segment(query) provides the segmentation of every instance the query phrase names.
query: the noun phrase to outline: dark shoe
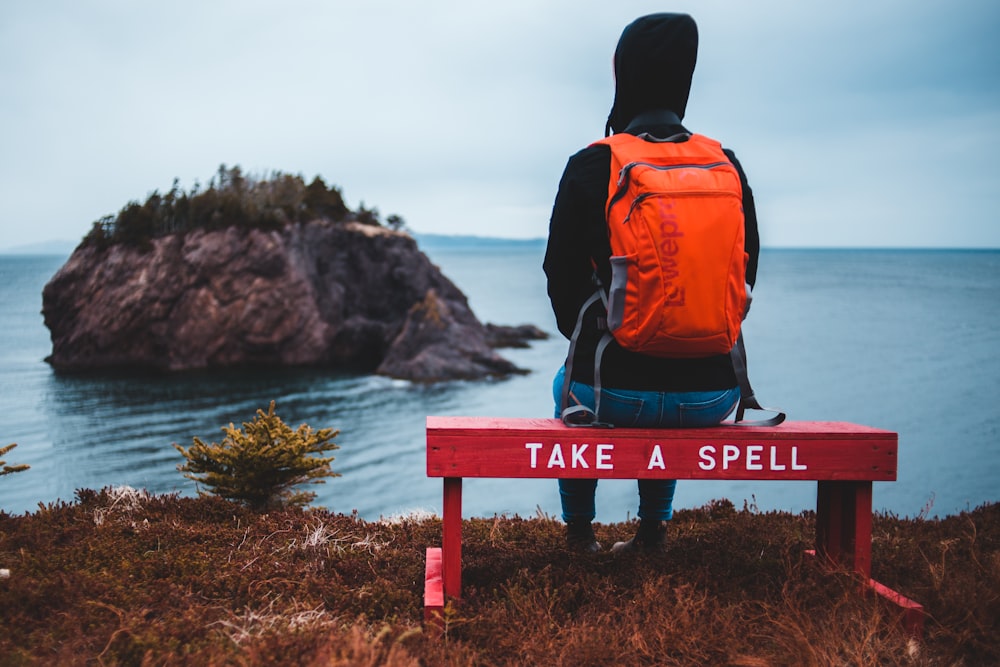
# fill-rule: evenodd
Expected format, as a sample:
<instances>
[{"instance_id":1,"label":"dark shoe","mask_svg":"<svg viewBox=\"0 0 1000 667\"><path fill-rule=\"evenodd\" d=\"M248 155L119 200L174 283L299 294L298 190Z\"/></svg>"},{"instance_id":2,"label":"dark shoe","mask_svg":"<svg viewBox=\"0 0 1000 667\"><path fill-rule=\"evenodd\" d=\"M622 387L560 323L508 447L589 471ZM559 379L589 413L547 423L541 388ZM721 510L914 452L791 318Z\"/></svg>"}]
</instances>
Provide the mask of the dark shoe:
<instances>
[{"instance_id":1,"label":"dark shoe","mask_svg":"<svg viewBox=\"0 0 1000 667\"><path fill-rule=\"evenodd\" d=\"M662 553L666 551L667 543L667 522L661 521L640 520L640 524L637 533L632 539L622 542L616 542L612 547L611 552L617 554L641 552L646 553Z\"/></svg>"},{"instance_id":2,"label":"dark shoe","mask_svg":"<svg viewBox=\"0 0 1000 667\"><path fill-rule=\"evenodd\" d=\"M571 550L583 553L597 553L601 550L601 546L597 541L591 525L590 521L575 520L567 523L566 537L567 541L567 545Z\"/></svg>"}]
</instances>

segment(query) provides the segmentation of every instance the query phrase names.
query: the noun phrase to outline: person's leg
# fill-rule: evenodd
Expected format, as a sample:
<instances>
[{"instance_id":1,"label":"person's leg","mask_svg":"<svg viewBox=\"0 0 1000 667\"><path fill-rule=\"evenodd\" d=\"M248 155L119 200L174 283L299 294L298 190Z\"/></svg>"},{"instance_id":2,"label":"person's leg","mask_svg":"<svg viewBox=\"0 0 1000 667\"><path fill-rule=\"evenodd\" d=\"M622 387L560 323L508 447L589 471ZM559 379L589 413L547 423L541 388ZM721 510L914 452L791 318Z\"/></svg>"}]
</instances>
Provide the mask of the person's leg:
<instances>
[{"instance_id":1,"label":"person's leg","mask_svg":"<svg viewBox=\"0 0 1000 667\"><path fill-rule=\"evenodd\" d=\"M668 521L672 519L672 504L677 482L671 479L638 479L639 503L637 515L640 520L663 521Z\"/></svg>"},{"instance_id":2,"label":"person's leg","mask_svg":"<svg viewBox=\"0 0 1000 667\"><path fill-rule=\"evenodd\" d=\"M597 480L593 479L560 479L558 480L563 519L567 524L573 521L579 521L592 522L596 515L595 500Z\"/></svg>"},{"instance_id":3,"label":"person's leg","mask_svg":"<svg viewBox=\"0 0 1000 667\"><path fill-rule=\"evenodd\" d=\"M660 425L660 392L651 392L610 389L604 388L602 392L599 420L620 427L656 427ZM650 516L666 514L665 518L669 518L670 508L675 482L671 480L644 480L657 490L647 495L647 507L640 506L640 519L644 512ZM560 490L569 488L580 495L569 495L564 492L564 519L566 519L567 507L578 508L582 512L588 509L593 513L593 503L590 508L585 508L579 500L586 486L577 482L593 482L596 489L596 480L560 480ZM581 404L594 409L593 386L575 382L572 385L573 397ZM588 497L593 502L593 494ZM558 374L557 381L562 377ZM560 388L562 382L557 382Z\"/></svg>"},{"instance_id":4,"label":"person's leg","mask_svg":"<svg viewBox=\"0 0 1000 667\"><path fill-rule=\"evenodd\" d=\"M600 544L596 541L591 524L596 514L595 500L597 479L577 479L558 479L563 521L567 524L567 543L570 548L578 551L595 552L600 550ZM553 381L553 390L555 406L555 417L559 418L561 414L561 398L564 376L564 368L560 367ZM588 387L581 387L574 382L575 394L583 394L585 390L589 390L590 407L592 407L592 389Z\"/></svg>"},{"instance_id":5,"label":"person's leg","mask_svg":"<svg viewBox=\"0 0 1000 667\"><path fill-rule=\"evenodd\" d=\"M683 428L706 427L716 425L726 418L738 403L740 394L738 388L712 391L665 393L659 394L660 409L655 423L642 425L647 426L667 428ZM666 521L672 519L672 503L676 487L676 480L639 480L638 484L640 500L638 518L658 521Z\"/></svg>"},{"instance_id":6,"label":"person's leg","mask_svg":"<svg viewBox=\"0 0 1000 667\"><path fill-rule=\"evenodd\" d=\"M705 427L717 424L727 417L735 407L739 399L739 390L734 388L729 390L702 392L665 393L659 395L660 410L656 423L648 425L668 428L689 427ZM639 549L650 551L662 551L666 546L666 522L672 519L672 505L677 480L643 479L638 481L640 526L636 536L626 542L617 542L611 549L616 552L631 551Z\"/></svg>"},{"instance_id":7,"label":"person's leg","mask_svg":"<svg viewBox=\"0 0 1000 667\"><path fill-rule=\"evenodd\" d=\"M718 391L669 393L612 389L604 388L602 392L601 409L598 416L601 420L621 427L654 428L703 427L718 424L732 412L739 400L739 388ZM640 547L650 550L662 550L666 544L666 522L672 518L672 504L677 480L638 480L640 530L631 541L615 543L613 551L630 550ZM587 542L593 534L589 526L596 514L595 499L597 479L560 479L559 484L563 518L569 529L568 536L571 542ZM578 403L594 409L595 405L593 386L573 381L570 386L572 403ZM554 379L553 388L556 418L560 417L564 370L561 366ZM594 541L588 543L588 550L596 550Z\"/></svg>"},{"instance_id":8,"label":"person's leg","mask_svg":"<svg viewBox=\"0 0 1000 667\"><path fill-rule=\"evenodd\" d=\"M630 551L641 547L645 550L662 550L666 543L666 521L671 517L673 492L676 482L672 480L640 480L639 533L627 542L617 542L611 551ZM604 388L602 392L599 420L621 427L657 427L661 425L661 401L659 392L634 391ZM573 382L573 394L580 403L589 407L594 408L593 387ZM571 480L562 480L561 487L567 482ZM564 512L569 503L564 501Z\"/></svg>"}]
</instances>

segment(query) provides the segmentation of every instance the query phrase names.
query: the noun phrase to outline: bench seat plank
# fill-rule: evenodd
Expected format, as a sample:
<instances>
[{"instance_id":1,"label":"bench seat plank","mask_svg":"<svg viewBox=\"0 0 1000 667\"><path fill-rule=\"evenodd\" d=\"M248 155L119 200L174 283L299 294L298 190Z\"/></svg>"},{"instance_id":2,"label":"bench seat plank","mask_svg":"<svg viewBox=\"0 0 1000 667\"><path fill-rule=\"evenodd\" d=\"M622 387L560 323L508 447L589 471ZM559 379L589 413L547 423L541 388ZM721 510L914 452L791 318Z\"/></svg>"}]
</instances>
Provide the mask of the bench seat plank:
<instances>
[{"instance_id":1,"label":"bench seat plank","mask_svg":"<svg viewBox=\"0 0 1000 667\"><path fill-rule=\"evenodd\" d=\"M894 432L843 422L788 422L772 427L726 426L694 429L568 428L558 419L544 419L431 416L427 418L427 475L433 477L565 478L638 479L643 478L741 480L811 480L892 481L896 480L898 436Z\"/></svg>"}]
</instances>

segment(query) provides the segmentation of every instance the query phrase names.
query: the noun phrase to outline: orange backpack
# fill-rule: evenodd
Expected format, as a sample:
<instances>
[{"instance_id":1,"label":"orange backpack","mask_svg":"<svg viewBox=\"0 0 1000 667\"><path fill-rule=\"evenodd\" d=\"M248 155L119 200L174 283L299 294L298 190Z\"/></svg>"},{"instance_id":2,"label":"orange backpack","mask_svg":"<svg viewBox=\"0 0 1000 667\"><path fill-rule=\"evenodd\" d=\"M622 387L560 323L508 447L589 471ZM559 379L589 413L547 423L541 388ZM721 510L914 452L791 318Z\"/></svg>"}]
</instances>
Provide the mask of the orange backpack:
<instances>
[{"instance_id":1,"label":"orange backpack","mask_svg":"<svg viewBox=\"0 0 1000 667\"><path fill-rule=\"evenodd\" d=\"M745 281L747 255L745 251L741 185L738 173L717 142L701 135L680 135L661 142L621 133L597 142L610 145L612 158L607 213L611 250L612 279L608 300L608 328L623 348L658 357L701 357L727 353L735 346L746 307L747 289Z\"/></svg>"},{"instance_id":2,"label":"orange backpack","mask_svg":"<svg viewBox=\"0 0 1000 667\"><path fill-rule=\"evenodd\" d=\"M583 306L571 341L563 397L563 421L569 424L600 425L596 412L582 406L568 406L568 390L575 344L586 310L600 299L607 310L605 337L598 346L595 362L595 400L599 409L601 356L612 336L622 348L652 356L679 358L731 354L742 393L735 421L740 421L746 408L759 409L748 380L740 327L748 309L750 288L745 279L747 262L741 183L738 172L717 141L698 134L681 134L665 139L622 133L597 141L611 148L611 173L606 214L611 248L611 285L601 286ZM785 417L781 413L766 423L780 423Z\"/></svg>"}]
</instances>

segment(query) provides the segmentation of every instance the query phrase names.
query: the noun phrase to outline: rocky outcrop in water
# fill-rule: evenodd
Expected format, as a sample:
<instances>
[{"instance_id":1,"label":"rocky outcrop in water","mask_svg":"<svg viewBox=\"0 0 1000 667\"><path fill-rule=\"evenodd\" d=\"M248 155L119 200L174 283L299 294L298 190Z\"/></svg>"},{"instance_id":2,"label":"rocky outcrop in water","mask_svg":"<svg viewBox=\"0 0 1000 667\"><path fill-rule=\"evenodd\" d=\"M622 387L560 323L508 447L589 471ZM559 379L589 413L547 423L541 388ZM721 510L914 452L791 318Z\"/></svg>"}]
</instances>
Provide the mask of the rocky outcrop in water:
<instances>
[{"instance_id":1,"label":"rocky outcrop in water","mask_svg":"<svg viewBox=\"0 0 1000 667\"><path fill-rule=\"evenodd\" d=\"M56 370L77 371L113 368L139 368L170 371L218 367L320 365L420 381L502 376L522 371L493 351L494 347L515 345L546 335L534 327L486 327L474 316L463 293L431 263L408 234L369 224L316 221L271 231L234 228L212 231L200 230L153 239L150 247L80 245L43 290L43 314L54 345L48 361Z\"/></svg>"}]
</instances>

